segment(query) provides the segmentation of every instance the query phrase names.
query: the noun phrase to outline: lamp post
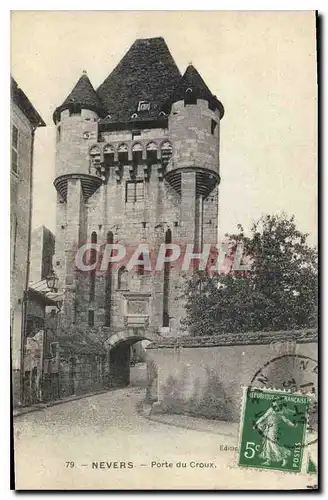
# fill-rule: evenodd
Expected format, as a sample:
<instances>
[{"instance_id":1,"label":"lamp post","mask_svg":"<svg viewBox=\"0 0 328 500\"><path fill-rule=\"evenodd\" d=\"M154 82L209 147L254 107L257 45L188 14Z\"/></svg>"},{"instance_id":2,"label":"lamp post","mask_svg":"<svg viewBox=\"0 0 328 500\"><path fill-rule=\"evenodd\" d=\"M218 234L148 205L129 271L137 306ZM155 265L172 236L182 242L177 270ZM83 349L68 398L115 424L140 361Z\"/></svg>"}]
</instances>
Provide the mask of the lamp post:
<instances>
[{"instance_id":1,"label":"lamp post","mask_svg":"<svg viewBox=\"0 0 328 500\"><path fill-rule=\"evenodd\" d=\"M49 274L46 278L47 288L48 286L49 291L53 292L57 292L58 290L58 286L57 288L58 283L58 279L59 280L57 276L53 270L51 270Z\"/></svg>"}]
</instances>

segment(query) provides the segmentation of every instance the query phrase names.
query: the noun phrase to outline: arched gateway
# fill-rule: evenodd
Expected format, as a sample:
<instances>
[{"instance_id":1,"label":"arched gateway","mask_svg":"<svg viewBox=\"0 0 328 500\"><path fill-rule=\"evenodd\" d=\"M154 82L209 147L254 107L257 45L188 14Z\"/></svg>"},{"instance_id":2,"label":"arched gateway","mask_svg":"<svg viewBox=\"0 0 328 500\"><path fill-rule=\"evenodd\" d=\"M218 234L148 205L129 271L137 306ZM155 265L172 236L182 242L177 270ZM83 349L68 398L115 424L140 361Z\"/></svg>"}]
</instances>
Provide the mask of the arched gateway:
<instances>
[{"instance_id":1,"label":"arched gateway","mask_svg":"<svg viewBox=\"0 0 328 500\"><path fill-rule=\"evenodd\" d=\"M124 330L117 332L112 335L105 341L104 345L108 352L108 362L109 368L108 379L111 386L118 387L122 387L128 385L130 381L130 364L131 346L137 342L144 340L153 341L157 341L161 339L161 336L157 333L144 328L125 328Z\"/></svg>"},{"instance_id":2,"label":"arched gateway","mask_svg":"<svg viewBox=\"0 0 328 500\"><path fill-rule=\"evenodd\" d=\"M125 328L120 331L115 333L108 338L104 343L105 347L109 349L113 348L122 343L128 343L131 345L136 342L143 340L148 340L152 342L160 340L162 337L157 333L148 329L142 328L136 328L130 327L132 328Z\"/></svg>"}]
</instances>

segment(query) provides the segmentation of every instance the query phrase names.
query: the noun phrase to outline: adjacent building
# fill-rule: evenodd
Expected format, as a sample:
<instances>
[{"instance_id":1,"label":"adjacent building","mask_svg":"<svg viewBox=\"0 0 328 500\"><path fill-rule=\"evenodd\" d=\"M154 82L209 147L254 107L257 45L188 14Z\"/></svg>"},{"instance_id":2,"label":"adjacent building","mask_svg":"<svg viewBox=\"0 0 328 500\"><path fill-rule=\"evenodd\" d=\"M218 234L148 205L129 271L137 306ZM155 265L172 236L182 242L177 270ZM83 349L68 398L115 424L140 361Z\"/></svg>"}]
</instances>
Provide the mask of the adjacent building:
<instances>
[{"instance_id":1,"label":"adjacent building","mask_svg":"<svg viewBox=\"0 0 328 500\"><path fill-rule=\"evenodd\" d=\"M35 284L45 279L53 271L53 259L55 248L55 236L49 229L44 226L40 226L32 232L31 243L31 255L30 274L29 281Z\"/></svg>"},{"instance_id":2,"label":"adjacent building","mask_svg":"<svg viewBox=\"0 0 328 500\"><path fill-rule=\"evenodd\" d=\"M10 187L11 191L10 234L11 256L10 264L11 278L10 321L11 332L13 396L14 405L21 401L21 395L23 356L22 346L26 328L26 313L27 295L29 279L31 232L32 190L33 167L34 138L36 129L46 125L26 95L13 78L11 79L11 164Z\"/></svg>"}]
</instances>

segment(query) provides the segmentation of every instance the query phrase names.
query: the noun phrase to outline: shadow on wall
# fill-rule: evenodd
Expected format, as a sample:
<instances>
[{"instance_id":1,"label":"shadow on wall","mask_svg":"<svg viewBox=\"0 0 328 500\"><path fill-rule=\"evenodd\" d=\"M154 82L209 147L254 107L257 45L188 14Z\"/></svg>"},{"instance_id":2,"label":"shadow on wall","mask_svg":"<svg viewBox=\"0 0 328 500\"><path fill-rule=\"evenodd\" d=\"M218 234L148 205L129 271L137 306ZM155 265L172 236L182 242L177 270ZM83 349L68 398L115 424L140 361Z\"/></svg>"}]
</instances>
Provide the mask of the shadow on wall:
<instances>
[{"instance_id":1,"label":"shadow on wall","mask_svg":"<svg viewBox=\"0 0 328 500\"><path fill-rule=\"evenodd\" d=\"M182 372L178 377L170 375L163 390L163 398L161 408L163 412L179 414L188 414L195 417L204 417L210 419L214 419L227 421L231 421L233 412L232 404L232 400L227 396L217 375L208 368L206 368L206 376L205 381L200 382L199 378L194 379L192 387L188 386L190 380L189 367L184 367Z\"/></svg>"}]
</instances>

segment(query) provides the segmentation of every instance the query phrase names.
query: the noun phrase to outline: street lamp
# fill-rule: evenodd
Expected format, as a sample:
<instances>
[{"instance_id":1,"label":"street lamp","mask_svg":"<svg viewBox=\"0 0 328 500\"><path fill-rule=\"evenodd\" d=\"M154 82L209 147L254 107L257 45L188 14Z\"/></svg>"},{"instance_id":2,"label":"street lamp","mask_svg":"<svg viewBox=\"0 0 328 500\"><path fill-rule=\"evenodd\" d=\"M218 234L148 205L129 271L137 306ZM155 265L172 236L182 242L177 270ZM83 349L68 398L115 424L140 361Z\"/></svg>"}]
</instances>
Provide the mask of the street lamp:
<instances>
[{"instance_id":1,"label":"street lamp","mask_svg":"<svg viewBox=\"0 0 328 500\"><path fill-rule=\"evenodd\" d=\"M48 287L50 291L57 292L58 290L57 285L59 280L57 276L53 270L52 270L46 278L47 287Z\"/></svg>"}]
</instances>

